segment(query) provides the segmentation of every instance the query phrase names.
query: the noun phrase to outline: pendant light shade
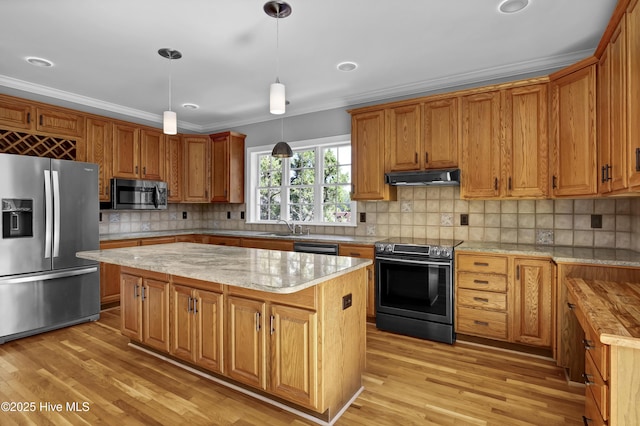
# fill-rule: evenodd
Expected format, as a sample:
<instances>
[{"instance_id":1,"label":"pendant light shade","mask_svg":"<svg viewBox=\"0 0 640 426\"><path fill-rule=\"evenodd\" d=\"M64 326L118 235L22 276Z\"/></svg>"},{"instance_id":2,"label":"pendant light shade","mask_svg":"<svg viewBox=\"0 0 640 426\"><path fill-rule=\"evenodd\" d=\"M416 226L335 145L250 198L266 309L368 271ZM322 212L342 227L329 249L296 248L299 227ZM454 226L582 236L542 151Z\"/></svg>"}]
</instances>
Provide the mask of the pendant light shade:
<instances>
[{"instance_id":1,"label":"pendant light shade","mask_svg":"<svg viewBox=\"0 0 640 426\"><path fill-rule=\"evenodd\" d=\"M169 106L168 110L163 113L163 134L173 135L177 134L177 114L171 110L172 82L171 68L169 68ZM183 56L179 51L168 48L163 48L158 50L158 54L163 57L169 59L169 65L173 59L179 59Z\"/></svg>"},{"instance_id":2,"label":"pendant light shade","mask_svg":"<svg viewBox=\"0 0 640 426\"><path fill-rule=\"evenodd\" d=\"M169 135L173 135L177 134L177 116L176 112L168 110L170 111L164 111L163 116L163 133Z\"/></svg>"},{"instance_id":3,"label":"pendant light shade","mask_svg":"<svg viewBox=\"0 0 640 426\"><path fill-rule=\"evenodd\" d=\"M284 121L285 120L281 119L281 141L276 143L272 151L272 156L278 158L289 158L293 156L293 152L291 148L284 140Z\"/></svg>"},{"instance_id":4,"label":"pendant light shade","mask_svg":"<svg viewBox=\"0 0 640 426\"><path fill-rule=\"evenodd\" d=\"M279 19L289 16L291 13L291 6L285 2L281 1L270 1L265 4L263 8L266 14L272 17L276 18L276 81L270 87L270 113L278 115L286 113L285 87L284 84L280 83L278 75L279 71Z\"/></svg>"},{"instance_id":5,"label":"pendant light shade","mask_svg":"<svg viewBox=\"0 0 640 426\"><path fill-rule=\"evenodd\" d=\"M275 114L284 114L285 112L286 97L285 96L285 86L278 81L278 80L270 86L270 113Z\"/></svg>"}]
</instances>

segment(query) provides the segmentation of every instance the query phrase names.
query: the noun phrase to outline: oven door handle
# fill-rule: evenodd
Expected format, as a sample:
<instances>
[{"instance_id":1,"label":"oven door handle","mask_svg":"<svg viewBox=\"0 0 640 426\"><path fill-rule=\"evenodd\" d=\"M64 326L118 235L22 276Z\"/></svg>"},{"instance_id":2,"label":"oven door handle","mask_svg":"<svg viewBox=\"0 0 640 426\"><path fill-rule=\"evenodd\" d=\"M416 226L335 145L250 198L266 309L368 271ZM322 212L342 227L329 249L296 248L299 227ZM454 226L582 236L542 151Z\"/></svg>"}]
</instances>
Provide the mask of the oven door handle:
<instances>
[{"instance_id":1,"label":"oven door handle","mask_svg":"<svg viewBox=\"0 0 640 426\"><path fill-rule=\"evenodd\" d=\"M444 266L451 264L452 260L443 259L440 261L421 261L392 258L379 256L374 259L377 261L385 261L397 263L413 264L418 265L440 265L438 266L446 265Z\"/></svg>"}]
</instances>

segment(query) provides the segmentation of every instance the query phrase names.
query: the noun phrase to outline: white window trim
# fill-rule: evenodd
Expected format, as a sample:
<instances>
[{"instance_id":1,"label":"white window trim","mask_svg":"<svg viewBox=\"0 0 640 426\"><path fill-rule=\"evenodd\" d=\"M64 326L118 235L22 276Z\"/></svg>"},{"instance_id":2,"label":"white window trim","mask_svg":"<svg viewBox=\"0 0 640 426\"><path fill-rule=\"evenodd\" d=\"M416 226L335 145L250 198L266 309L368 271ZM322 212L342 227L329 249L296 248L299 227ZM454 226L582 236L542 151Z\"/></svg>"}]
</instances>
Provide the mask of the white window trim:
<instances>
[{"instance_id":1,"label":"white window trim","mask_svg":"<svg viewBox=\"0 0 640 426\"><path fill-rule=\"evenodd\" d=\"M246 220L246 224L277 224L277 221L267 221L258 219L258 215L259 211L256 197L258 182L257 164L259 155L272 152L273 144L251 147L246 148L245 173L245 182L247 182L245 190L245 196L247 213ZM293 150L335 145L341 143L350 142L351 138L351 134L341 135L306 140L287 142ZM351 208L353 220L352 223L332 222L303 222L304 225L319 226L357 227L357 202L352 200L351 203ZM321 204L320 200L316 200L314 210ZM316 177L320 172L316 166Z\"/></svg>"}]
</instances>

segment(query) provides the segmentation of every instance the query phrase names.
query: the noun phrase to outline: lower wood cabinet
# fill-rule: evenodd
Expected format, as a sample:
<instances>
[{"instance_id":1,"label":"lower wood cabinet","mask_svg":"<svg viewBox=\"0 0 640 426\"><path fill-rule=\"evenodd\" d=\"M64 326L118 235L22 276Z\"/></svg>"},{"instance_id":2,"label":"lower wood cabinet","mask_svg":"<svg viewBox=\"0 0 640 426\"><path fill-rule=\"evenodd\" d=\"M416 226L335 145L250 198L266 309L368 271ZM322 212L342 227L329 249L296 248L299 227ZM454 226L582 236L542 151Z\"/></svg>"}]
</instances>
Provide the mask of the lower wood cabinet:
<instances>
[{"instance_id":1,"label":"lower wood cabinet","mask_svg":"<svg viewBox=\"0 0 640 426\"><path fill-rule=\"evenodd\" d=\"M117 303L120 299L120 266L111 264L101 263L100 266L100 301L101 305L112 303ZM117 241L105 241L100 243L100 250L119 248L139 246L139 240L119 240Z\"/></svg>"},{"instance_id":2,"label":"lower wood cabinet","mask_svg":"<svg viewBox=\"0 0 640 426\"><path fill-rule=\"evenodd\" d=\"M203 236L203 243L210 244L218 245L233 246L241 246L241 239L236 237L217 236L213 236L209 235L210 236Z\"/></svg>"},{"instance_id":3,"label":"lower wood cabinet","mask_svg":"<svg viewBox=\"0 0 640 426\"><path fill-rule=\"evenodd\" d=\"M121 328L122 334L151 347L165 352L169 352L169 288L168 275L145 271L145 275L140 275L138 270L122 267L121 272L121 313L122 317Z\"/></svg>"},{"instance_id":4,"label":"lower wood cabinet","mask_svg":"<svg viewBox=\"0 0 640 426\"><path fill-rule=\"evenodd\" d=\"M223 301L222 286L209 283L206 284L210 291L192 287L195 286L203 286L201 281L175 277L172 282L170 294L171 317L170 342L170 353L175 356L217 373L223 373L223 316L224 306Z\"/></svg>"},{"instance_id":5,"label":"lower wood cabinet","mask_svg":"<svg viewBox=\"0 0 640 426\"><path fill-rule=\"evenodd\" d=\"M376 316L375 293L375 263L373 263L367 267L367 303L366 307L367 317L372 321ZM370 245L366 246L365 245L347 244L339 244L339 256L359 257L374 260L374 247Z\"/></svg>"},{"instance_id":6,"label":"lower wood cabinet","mask_svg":"<svg viewBox=\"0 0 640 426\"><path fill-rule=\"evenodd\" d=\"M553 301L554 282L553 275L553 265L550 259L509 255L457 252L456 258L455 300L456 332L487 338L542 347L552 347L554 343L552 337L554 332L553 315L554 310Z\"/></svg>"},{"instance_id":7,"label":"lower wood cabinet","mask_svg":"<svg viewBox=\"0 0 640 426\"><path fill-rule=\"evenodd\" d=\"M294 244L292 240L285 240L262 238L241 238L241 246L243 247L285 251L293 251L293 246Z\"/></svg>"}]
</instances>

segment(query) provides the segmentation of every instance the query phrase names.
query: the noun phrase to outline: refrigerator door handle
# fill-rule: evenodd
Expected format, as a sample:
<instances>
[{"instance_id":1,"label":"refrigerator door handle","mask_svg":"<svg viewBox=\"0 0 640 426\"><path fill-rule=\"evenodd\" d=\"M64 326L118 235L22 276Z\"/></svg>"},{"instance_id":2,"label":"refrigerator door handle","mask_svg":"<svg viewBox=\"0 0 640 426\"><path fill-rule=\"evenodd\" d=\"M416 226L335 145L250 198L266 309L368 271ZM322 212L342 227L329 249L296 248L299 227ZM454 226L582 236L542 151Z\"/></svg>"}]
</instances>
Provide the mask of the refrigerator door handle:
<instances>
[{"instance_id":1,"label":"refrigerator door handle","mask_svg":"<svg viewBox=\"0 0 640 426\"><path fill-rule=\"evenodd\" d=\"M59 178L58 171L52 171L53 185L53 193L54 219L53 242L53 257L59 257L60 247L60 220L61 222L60 213L60 195Z\"/></svg>"},{"instance_id":2,"label":"refrigerator door handle","mask_svg":"<svg viewBox=\"0 0 640 426\"><path fill-rule=\"evenodd\" d=\"M50 258L51 254L52 240L51 242L52 235L53 209L52 205L51 170L44 170L45 198L45 258Z\"/></svg>"},{"instance_id":3,"label":"refrigerator door handle","mask_svg":"<svg viewBox=\"0 0 640 426\"><path fill-rule=\"evenodd\" d=\"M0 279L0 285L7 284L14 284L48 280L82 275L93 273L98 270L98 266L93 266L85 268L67 271L62 271L43 274L35 274L27 276L13 277L2 279Z\"/></svg>"}]
</instances>

